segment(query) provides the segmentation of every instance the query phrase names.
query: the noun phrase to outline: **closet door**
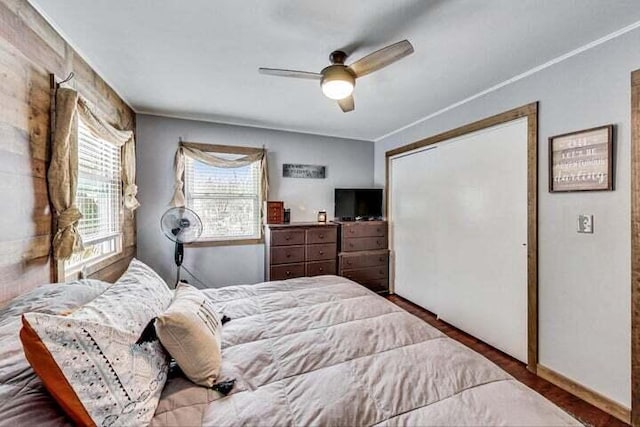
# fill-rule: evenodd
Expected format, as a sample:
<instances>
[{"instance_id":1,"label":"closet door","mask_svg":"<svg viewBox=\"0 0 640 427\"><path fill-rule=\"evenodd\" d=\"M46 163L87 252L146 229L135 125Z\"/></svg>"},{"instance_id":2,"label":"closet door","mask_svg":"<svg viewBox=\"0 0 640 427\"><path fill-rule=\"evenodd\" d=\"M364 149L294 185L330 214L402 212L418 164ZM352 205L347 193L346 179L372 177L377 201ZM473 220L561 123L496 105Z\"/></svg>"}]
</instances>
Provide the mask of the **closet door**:
<instances>
[{"instance_id":1,"label":"closet door","mask_svg":"<svg viewBox=\"0 0 640 427\"><path fill-rule=\"evenodd\" d=\"M392 248L392 261L394 292L399 295L435 313L440 309L438 289L439 284L437 276L437 237L439 206L443 201L436 199L441 196L437 190L442 175L436 172L440 167L434 147L410 154L394 158L392 162L389 197L390 241Z\"/></svg>"},{"instance_id":2,"label":"closet door","mask_svg":"<svg viewBox=\"0 0 640 427\"><path fill-rule=\"evenodd\" d=\"M390 161L390 214L396 293L432 311L444 320L524 362L527 356L527 127L525 118L437 144L430 149L401 155Z\"/></svg>"}]
</instances>

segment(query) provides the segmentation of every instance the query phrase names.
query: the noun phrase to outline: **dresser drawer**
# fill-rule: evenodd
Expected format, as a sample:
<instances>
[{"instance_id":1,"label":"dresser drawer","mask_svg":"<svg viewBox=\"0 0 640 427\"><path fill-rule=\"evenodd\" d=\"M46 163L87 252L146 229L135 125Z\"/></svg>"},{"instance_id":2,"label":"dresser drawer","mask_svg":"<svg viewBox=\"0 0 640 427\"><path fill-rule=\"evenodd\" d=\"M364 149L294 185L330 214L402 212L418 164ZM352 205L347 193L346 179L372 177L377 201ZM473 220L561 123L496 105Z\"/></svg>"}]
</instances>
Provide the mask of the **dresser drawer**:
<instances>
[{"instance_id":1,"label":"dresser drawer","mask_svg":"<svg viewBox=\"0 0 640 427\"><path fill-rule=\"evenodd\" d=\"M387 247L387 239L386 235L381 237L366 237L343 239L342 251L345 252L364 251L386 249Z\"/></svg>"},{"instance_id":2,"label":"dresser drawer","mask_svg":"<svg viewBox=\"0 0 640 427\"><path fill-rule=\"evenodd\" d=\"M369 237L385 237L387 234L387 223L374 223L358 222L351 224L342 224L342 239L354 238Z\"/></svg>"},{"instance_id":3,"label":"dresser drawer","mask_svg":"<svg viewBox=\"0 0 640 427\"><path fill-rule=\"evenodd\" d=\"M335 260L337 253L337 248L335 243L330 243L326 244L307 245L306 250L306 260L308 261L331 260Z\"/></svg>"},{"instance_id":4,"label":"dresser drawer","mask_svg":"<svg viewBox=\"0 0 640 427\"><path fill-rule=\"evenodd\" d=\"M369 279L356 282L362 285L374 292L381 293L389 293L389 285L388 278Z\"/></svg>"},{"instance_id":5,"label":"dresser drawer","mask_svg":"<svg viewBox=\"0 0 640 427\"><path fill-rule=\"evenodd\" d=\"M271 246L278 246L301 245L305 244L305 229L292 229L290 230L275 230L271 231Z\"/></svg>"},{"instance_id":6,"label":"dresser drawer","mask_svg":"<svg viewBox=\"0 0 640 427\"><path fill-rule=\"evenodd\" d=\"M347 270L343 271L343 276L351 280L358 282L365 282L369 280L382 279L388 277L388 266L381 266L379 267L373 267L361 269Z\"/></svg>"},{"instance_id":7,"label":"dresser drawer","mask_svg":"<svg viewBox=\"0 0 640 427\"><path fill-rule=\"evenodd\" d=\"M304 262L305 258L305 246L279 246L271 248L271 264L287 264L300 262Z\"/></svg>"},{"instance_id":8,"label":"dresser drawer","mask_svg":"<svg viewBox=\"0 0 640 427\"><path fill-rule=\"evenodd\" d=\"M342 276L354 281L370 289L375 292L388 292L388 266L378 267L343 271Z\"/></svg>"},{"instance_id":9,"label":"dresser drawer","mask_svg":"<svg viewBox=\"0 0 640 427\"><path fill-rule=\"evenodd\" d=\"M316 228L311 228L306 231L306 243L309 244L334 243L337 242L337 227L320 227Z\"/></svg>"},{"instance_id":10,"label":"dresser drawer","mask_svg":"<svg viewBox=\"0 0 640 427\"><path fill-rule=\"evenodd\" d=\"M336 275L336 263L332 260L333 261L309 262L306 265L306 275L310 277L320 275Z\"/></svg>"},{"instance_id":11,"label":"dresser drawer","mask_svg":"<svg viewBox=\"0 0 640 427\"><path fill-rule=\"evenodd\" d=\"M296 264L286 264L274 266L270 266L270 280L284 280L299 277L305 277L305 263L298 263Z\"/></svg>"},{"instance_id":12,"label":"dresser drawer","mask_svg":"<svg viewBox=\"0 0 640 427\"><path fill-rule=\"evenodd\" d=\"M340 270L342 271L346 270L370 267L387 266L389 258L388 251L384 250L385 251L372 252L356 253L340 254Z\"/></svg>"}]
</instances>

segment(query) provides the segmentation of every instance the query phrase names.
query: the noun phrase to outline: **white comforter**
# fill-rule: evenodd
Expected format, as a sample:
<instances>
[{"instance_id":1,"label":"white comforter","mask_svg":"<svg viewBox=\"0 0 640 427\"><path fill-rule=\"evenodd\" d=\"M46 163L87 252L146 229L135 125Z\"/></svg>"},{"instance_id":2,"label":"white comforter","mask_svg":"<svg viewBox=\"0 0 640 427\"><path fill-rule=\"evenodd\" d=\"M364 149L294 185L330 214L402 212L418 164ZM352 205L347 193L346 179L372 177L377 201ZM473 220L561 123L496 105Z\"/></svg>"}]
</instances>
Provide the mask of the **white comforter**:
<instances>
[{"instance_id":1,"label":"white comforter","mask_svg":"<svg viewBox=\"0 0 640 427\"><path fill-rule=\"evenodd\" d=\"M505 425L539 426L580 425L576 420L542 397L517 381L491 362L381 297L346 279L334 275L206 290L218 309L233 320L223 326L223 357L222 380L236 378L236 386L228 396L192 384L178 376L167 383L152 425L267 425L271 426L302 425L359 426L369 425L456 426L464 425L483 426Z\"/></svg>"}]
</instances>

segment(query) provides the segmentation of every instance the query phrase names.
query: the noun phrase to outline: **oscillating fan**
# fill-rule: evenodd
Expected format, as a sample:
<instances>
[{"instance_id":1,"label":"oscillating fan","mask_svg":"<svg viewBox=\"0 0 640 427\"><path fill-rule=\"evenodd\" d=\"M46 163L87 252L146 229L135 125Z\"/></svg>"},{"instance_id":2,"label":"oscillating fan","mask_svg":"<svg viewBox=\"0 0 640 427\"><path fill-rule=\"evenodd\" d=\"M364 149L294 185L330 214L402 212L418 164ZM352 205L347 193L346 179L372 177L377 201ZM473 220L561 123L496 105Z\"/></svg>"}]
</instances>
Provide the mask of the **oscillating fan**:
<instances>
[{"instance_id":1,"label":"oscillating fan","mask_svg":"<svg viewBox=\"0 0 640 427\"><path fill-rule=\"evenodd\" d=\"M182 207L174 207L166 211L161 218L161 228L164 233L171 241L175 242L174 260L177 268L176 279L176 286L180 280L180 271L184 256L184 244L196 241L202 233L203 227L200 217L192 210Z\"/></svg>"}]
</instances>

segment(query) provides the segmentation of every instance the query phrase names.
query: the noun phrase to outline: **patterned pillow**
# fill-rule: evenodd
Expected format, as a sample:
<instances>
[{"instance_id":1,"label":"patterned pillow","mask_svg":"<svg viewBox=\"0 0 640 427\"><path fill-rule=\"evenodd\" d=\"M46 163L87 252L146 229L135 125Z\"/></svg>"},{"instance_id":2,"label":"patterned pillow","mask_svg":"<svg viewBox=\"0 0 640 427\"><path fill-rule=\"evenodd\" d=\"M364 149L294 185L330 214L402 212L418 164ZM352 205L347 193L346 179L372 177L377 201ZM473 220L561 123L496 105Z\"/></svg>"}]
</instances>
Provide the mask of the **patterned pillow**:
<instances>
[{"instance_id":1,"label":"patterned pillow","mask_svg":"<svg viewBox=\"0 0 640 427\"><path fill-rule=\"evenodd\" d=\"M50 393L75 423L83 425L147 425L152 418L167 376L169 358L158 341L135 344L141 333L149 322L169 306L173 293L156 273L139 261L133 260L125 273L116 283L95 299L66 317L41 313L27 313L22 316L23 328L20 335L26 357Z\"/></svg>"},{"instance_id":2,"label":"patterned pillow","mask_svg":"<svg viewBox=\"0 0 640 427\"><path fill-rule=\"evenodd\" d=\"M168 309L156 319L155 326L156 333L162 344L170 354L187 377L196 384L209 387L213 386L219 376L221 364L221 321L212 304L206 296L198 289L188 284L180 283L176 290L174 299Z\"/></svg>"}]
</instances>

